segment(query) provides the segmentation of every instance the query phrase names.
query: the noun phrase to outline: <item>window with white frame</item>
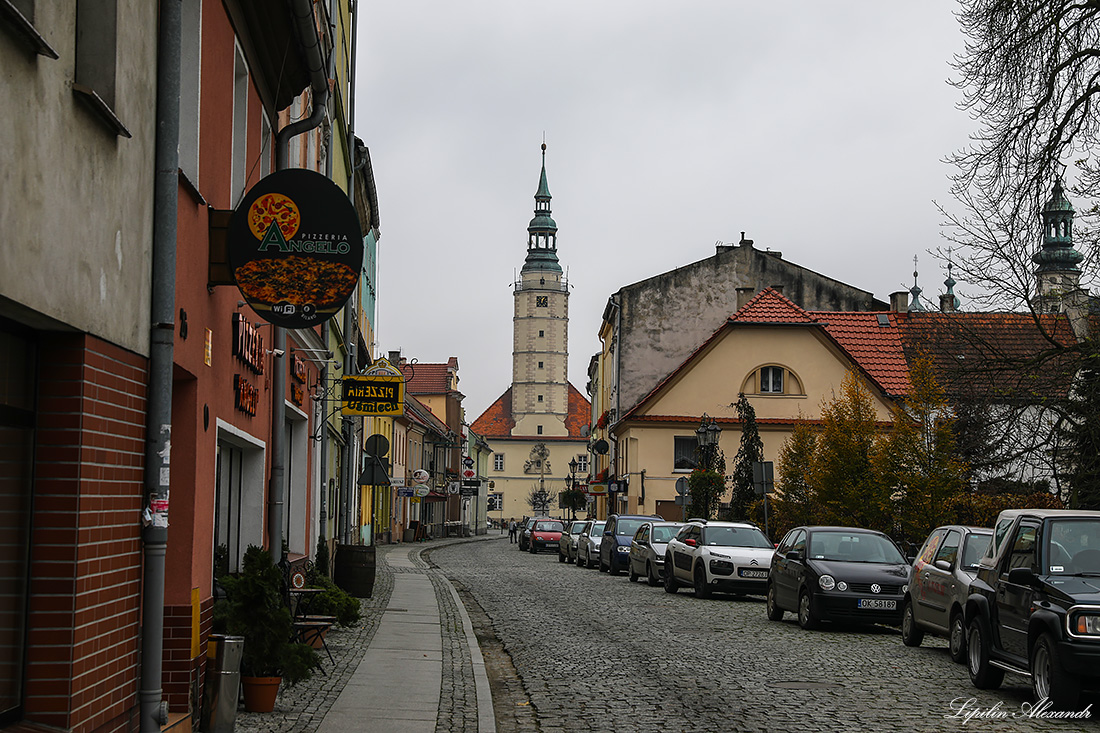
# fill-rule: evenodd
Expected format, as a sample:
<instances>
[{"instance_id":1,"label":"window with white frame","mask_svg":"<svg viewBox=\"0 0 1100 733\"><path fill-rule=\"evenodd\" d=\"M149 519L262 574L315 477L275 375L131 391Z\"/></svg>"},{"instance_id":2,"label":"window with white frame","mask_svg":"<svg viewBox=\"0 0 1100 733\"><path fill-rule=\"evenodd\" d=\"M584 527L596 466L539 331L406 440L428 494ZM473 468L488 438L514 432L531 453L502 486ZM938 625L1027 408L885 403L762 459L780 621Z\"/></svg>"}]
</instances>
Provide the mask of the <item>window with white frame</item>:
<instances>
[{"instance_id":1,"label":"window with white frame","mask_svg":"<svg viewBox=\"0 0 1100 733\"><path fill-rule=\"evenodd\" d=\"M576 473L579 475L585 475L589 473L588 462L588 454L579 454L576 456L577 466Z\"/></svg>"},{"instance_id":2,"label":"window with white frame","mask_svg":"<svg viewBox=\"0 0 1100 733\"><path fill-rule=\"evenodd\" d=\"M505 458L504 454L497 453L493 455L493 465L494 471L503 471L505 463Z\"/></svg>"},{"instance_id":3,"label":"window with white frame","mask_svg":"<svg viewBox=\"0 0 1100 733\"><path fill-rule=\"evenodd\" d=\"M234 67L233 90L231 169L231 203L235 207L245 192L245 185L247 178L248 95L249 75L246 62L240 48L236 46Z\"/></svg>"},{"instance_id":4,"label":"window with white frame","mask_svg":"<svg viewBox=\"0 0 1100 733\"><path fill-rule=\"evenodd\" d=\"M783 394L784 389L784 368L776 366L769 366L760 368L759 375L759 393Z\"/></svg>"}]
</instances>

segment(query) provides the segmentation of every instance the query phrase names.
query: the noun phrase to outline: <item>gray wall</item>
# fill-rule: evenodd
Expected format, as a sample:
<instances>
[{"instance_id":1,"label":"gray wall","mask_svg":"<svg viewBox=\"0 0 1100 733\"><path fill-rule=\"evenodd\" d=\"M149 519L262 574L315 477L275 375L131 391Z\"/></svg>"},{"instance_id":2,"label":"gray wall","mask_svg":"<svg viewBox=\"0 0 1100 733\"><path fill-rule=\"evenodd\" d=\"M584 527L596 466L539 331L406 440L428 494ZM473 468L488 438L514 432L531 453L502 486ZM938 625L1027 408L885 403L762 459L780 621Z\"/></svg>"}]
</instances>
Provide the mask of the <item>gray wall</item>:
<instances>
[{"instance_id":1,"label":"gray wall","mask_svg":"<svg viewBox=\"0 0 1100 733\"><path fill-rule=\"evenodd\" d=\"M783 295L806 310L833 310L862 311L888 308L886 304L876 301L871 293L844 284L782 259L781 254L754 249L750 243L734 247L721 247L714 256L622 288L616 295L621 305L621 323L616 345L619 350L619 417L644 397L666 376L676 368L738 309L738 288L751 288L753 294L767 287L781 286ZM614 310L609 308L604 315L616 326Z\"/></svg>"},{"instance_id":2,"label":"gray wall","mask_svg":"<svg viewBox=\"0 0 1100 733\"><path fill-rule=\"evenodd\" d=\"M76 72L76 3L37 2L34 26L59 55L58 60L32 54L6 26L0 32L0 97L7 101L0 115L5 136L0 155L0 313L40 325L39 314L147 356L149 348L150 257L154 166L157 3L144 0L118 0L114 112L134 137L118 137L73 94L72 85Z\"/></svg>"}]
</instances>

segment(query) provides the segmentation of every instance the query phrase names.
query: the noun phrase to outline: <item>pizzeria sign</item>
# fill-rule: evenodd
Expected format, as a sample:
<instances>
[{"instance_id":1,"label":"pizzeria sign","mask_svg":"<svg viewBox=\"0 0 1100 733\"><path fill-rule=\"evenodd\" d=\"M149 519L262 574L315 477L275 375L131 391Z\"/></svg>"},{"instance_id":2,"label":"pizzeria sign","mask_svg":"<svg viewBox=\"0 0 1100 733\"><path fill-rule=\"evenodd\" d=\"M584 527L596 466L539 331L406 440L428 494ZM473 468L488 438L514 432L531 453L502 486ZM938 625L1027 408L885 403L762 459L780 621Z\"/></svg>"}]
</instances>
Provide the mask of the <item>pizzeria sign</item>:
<instances>
[{"instance_id":1,"label":"pizzeria sign","mask_svg":"<svg viewBox=\"0 0 1100 733\"><path fill-rule=\"evenodd\" d=\"M249 190L233 213L228 232L228 259L236 283L245 301L259 314L276 325L291 328L307 328L325 321L342 308L358 283L363 261L363 237L357 212L345 192L323 175L306 169L286 169L266 176Z\"/></svg>"},{"instance_id":2,"label":"pizzeria sign","mask_svg":"<svg viewBox=\"0 0 1100 733\"><path fill-rule=\"evenodd\" d=\"M384 358L379 358L363 375L344 377L342 381L341 410L343 415L384 416L397 417L404 414L405 376Z\"/></svg>"}]
</instances>

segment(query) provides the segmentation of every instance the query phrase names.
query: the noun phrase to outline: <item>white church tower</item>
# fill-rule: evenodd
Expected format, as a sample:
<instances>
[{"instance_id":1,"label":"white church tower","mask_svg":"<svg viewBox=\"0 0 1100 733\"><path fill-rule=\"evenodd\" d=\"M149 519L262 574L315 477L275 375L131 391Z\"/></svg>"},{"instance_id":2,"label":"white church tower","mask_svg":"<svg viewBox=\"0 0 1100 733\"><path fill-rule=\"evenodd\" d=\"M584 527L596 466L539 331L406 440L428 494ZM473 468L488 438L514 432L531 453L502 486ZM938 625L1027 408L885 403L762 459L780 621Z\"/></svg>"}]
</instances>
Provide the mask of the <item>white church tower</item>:
<instances>
[{"instance_id":1,"label":"white church tower","mask_svg":"<svg viewBox=\"0 0 1100 733\"><path fill-rule=\"evenodd\" d=\"M569 411L568 354L568 284L558 261L556 249L557 225L551 217L551 196L547 183L544 142L542 146L542 167L538 189L535 195L535 215L528 227L527 256L514 290L514 319L512 393L513 436L533 436L564 437L569 435L566 422Z\"/></svg>"}]
</instances>

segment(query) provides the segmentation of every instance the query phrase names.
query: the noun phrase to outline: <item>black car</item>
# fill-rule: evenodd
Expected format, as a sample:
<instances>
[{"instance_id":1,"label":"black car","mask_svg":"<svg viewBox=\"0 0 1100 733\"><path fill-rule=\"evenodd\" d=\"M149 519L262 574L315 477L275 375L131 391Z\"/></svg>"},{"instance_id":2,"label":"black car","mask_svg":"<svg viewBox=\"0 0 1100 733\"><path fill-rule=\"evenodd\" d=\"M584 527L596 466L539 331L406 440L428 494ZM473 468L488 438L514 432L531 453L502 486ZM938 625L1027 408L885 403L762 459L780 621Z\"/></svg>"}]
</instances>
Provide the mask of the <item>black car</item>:
<instances>
[{"instance_id":1,"label":"black car","mask_svg":"<svg viewBox=\"0 0 1100 733\"><path fill-rule=\"evenodd\" d=\"M851 623L883 623L895 625L900 622L910 565L898 547L888 536L872 530L844 527L809 526L796 528L787 533L772 557L767 592L767 616L773 621L781 620L785 611L796 612L801 628L816 629L823 620Z\"/></svg>"},{"instance_id":2,"label":"black car","mask_svg":"<svg viewBox=\"0 0 1100 733\"><path fill-rule=\"evenodd\" d=\"M980 561L976 579L971 584L965 611L968 631L967 660L971 680L977 688L997 688L1007 671L1030 677L1036 700L1046 700L1059 709L1072 709L1078 704L1081 689L1100 687L1100 512L1067 510L1019 509L1000 512L987 553Z\"/></svg>"},{"instance_id":3,"label":"black car","mask_svg":"<svg viewBox=\"0 0 1100 733\"><path fill-rule=\"evenodd\" d=\"M632 539L642 523L662 518L642 515L619 515L613 514L608 517L604 526L603 538L599 548L599 571L616 575L629 568L629 555Z\"/></svg>"}]
</instances>

